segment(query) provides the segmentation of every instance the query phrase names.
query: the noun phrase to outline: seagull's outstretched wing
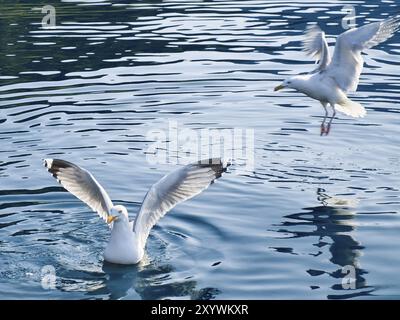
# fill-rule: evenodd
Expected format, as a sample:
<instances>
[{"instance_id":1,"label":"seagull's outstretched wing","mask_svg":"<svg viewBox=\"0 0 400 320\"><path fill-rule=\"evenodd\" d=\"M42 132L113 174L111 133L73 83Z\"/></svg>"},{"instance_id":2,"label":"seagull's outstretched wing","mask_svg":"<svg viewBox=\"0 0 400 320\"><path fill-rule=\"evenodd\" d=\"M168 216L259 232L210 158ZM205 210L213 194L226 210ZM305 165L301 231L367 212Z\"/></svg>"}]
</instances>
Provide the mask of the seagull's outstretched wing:
<instances>
[{"instance_id":1,"label":"seagull's outstretched wing","mask_svg":"<svg viewBox=\"0 0 400 320\"><path fill-rule=\"evenodd\" d=\"M334 78L339 87L345 92L357 90L359 79L363 66L363 59L360 53L364 50L372 47L388 39L399 29L400 23L400 17L395 17L380 22L376 22L357 28L348 30L340 35L337 40L332 61L327 70L329 75Z\"/></svg>"},{"instance_id":2,"label":"seagull's outstretched wing","mask_svg":"<svg viewBox=\"0 0 400 320\"><path fill-rule=\"evenodd\" d=\"M303 43L303 48L306 53L310 56L314 58L318 61L318 65L316 69L311 72L312 73L318 72L325 69L329 64L331 60L330 56L327 42L325 37L325 33L320 29L318 25L310 25L306 30L306 37Z\"/></svg>"},{"instance_id":3,"label":"seagull's outstretched wing","mask_svg":"<svg viewBox=\"0 0 400 320\"><path fill-rule=\"evenodd\" d=\"M197 195L207 188L215 179L219 178L229 165L229 163L223 163L221 159L208 159L182 167L165 176L150 188L142 204L140 211L135 220L133 228L134 232L138 235L141 245L143 249L151 229L157 222L162 217L170 210L178 204Z\"/></svg>"},{"instance_id":4,"label":"seagull's outstretched wing","mask_svg":"<svg viewBox=\"0 0 400 320\"><path fill-rule=\"evenodd\" d=\"M72 163L63 160L55 159L44 159L44 165L48 170L58 181L63 187L79 199L88 205L91 209L95 211L106 221L112 207L113 207L113 203L104 189L88 171Z\"/></svg>"}]
</instances>

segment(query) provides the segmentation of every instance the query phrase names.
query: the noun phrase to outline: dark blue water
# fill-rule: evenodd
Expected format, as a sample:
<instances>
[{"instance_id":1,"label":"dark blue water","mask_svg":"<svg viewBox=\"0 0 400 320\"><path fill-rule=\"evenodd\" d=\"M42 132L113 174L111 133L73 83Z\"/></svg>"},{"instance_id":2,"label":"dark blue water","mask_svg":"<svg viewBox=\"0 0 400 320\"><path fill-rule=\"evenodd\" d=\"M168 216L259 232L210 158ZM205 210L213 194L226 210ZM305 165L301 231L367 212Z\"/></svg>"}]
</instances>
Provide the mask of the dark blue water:
<instances>
[{"instance_id":1,"label":"dark blue water","mask_svg":"<svg viewBox=\"0 0 400 320\"><path fill-rule=\"evenodd\" d=\"M311 70L314 63L299 50L307 21L318 21L333 45L335 35L344 31L341 24L343 6L352 1L177 1L51 1L56 9L56 29L41 28L41 2L1 1L0 27L0 298L69 299L248 299L299 299L400 298L400 283L397 268L400 263L400 172L400 105L400 34L367 52L358 92L352 98L366 106L369 115L363 119L352 119L339 114L328 137L318 136L323 113L319 103L295 92L272 92L285 76ZM134 217L148 188L164 174L177 167L173 160L157 164L148 161L149 131L166 130L171 122L183 129L254 129L254 168L231 171L203 194L174 208L153 230L148 242L146 259L139 266L121 267L103 264L102 256L110 231L89 209L57 185L42 166L41 159L49 157L65 158L90 169L117 202L126 206ZM384 18L398 11L398 2L354 1L358 25ZM342 285L344 265L355 267L356 286L346 291ZM54 270L51 287L43 286L44 270ZM186 156L179 147L174 152L176 159Z\"/></svg>"}]
</instances>

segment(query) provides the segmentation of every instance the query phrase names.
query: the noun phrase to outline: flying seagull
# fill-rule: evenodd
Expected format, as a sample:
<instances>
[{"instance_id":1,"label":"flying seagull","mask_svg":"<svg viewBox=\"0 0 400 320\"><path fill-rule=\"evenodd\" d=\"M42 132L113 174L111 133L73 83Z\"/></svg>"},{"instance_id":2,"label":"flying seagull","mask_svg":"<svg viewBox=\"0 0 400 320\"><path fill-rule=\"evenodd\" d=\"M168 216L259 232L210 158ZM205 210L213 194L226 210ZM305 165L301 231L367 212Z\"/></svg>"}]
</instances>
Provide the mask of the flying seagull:
<instances>
[{"instance_id":1,"label":"flying seagull","mask_svg":"<svg viewBox=\"0 0 400 320\"><path fill-rule=\"evenodd\" d=\"M111 226L111 236L104 253L104 259L109 262L117 264L136 264L143 258L146 242L151 229L164 215L178 204L199 194L224 173L230 164L225 162L218 158L199 161L177 169L168 174L151 187L144 199L140 209L134 221L129 221L128 211L123 205L114 205L107 193L90 172L70 162L57 159L44 159L44 165L64 188L86 204Z\"/></svg>"},{"instance_id":2,"label":"flying seagull","mask_svg":"<svg viewBox=\"0 0 400 320\"><path fill-rule=\"evenodd\" d=\"M306 31L306 38L303 44L305 53L317 59L317 68L308 74L302 75L297 75L285 80L281 85L274 88L275 92L284 88L292 88L314 99L319 100L325 110L325 118L321 126L321 134L325 133L328 134L330 129L330 124L338 111L352 117L363 117L367 114L365 108L360 104L347 98L347 93L352 91L356 92L363 66L363 59L361 54L364 50L372 47L388 39L399 29L400 23L400 17L393 17L383 21L371 23L358 28L351 29L338 36L335 47L333 56L331 60L327 42L324 33L317 25L309 26ZM333 115L327 128L325 128L325 121L328 115L327 107L328 103L333 110Z\"/></svg>"}]
</instances>

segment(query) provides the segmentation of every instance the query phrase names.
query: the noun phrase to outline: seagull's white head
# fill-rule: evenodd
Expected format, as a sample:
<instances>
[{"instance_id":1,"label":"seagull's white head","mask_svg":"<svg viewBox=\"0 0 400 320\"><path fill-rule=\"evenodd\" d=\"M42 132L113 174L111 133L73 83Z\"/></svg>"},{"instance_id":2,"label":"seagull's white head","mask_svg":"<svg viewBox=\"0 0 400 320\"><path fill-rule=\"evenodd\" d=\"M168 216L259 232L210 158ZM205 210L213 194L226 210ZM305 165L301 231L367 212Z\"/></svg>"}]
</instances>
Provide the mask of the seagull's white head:
<instances>
[{"instance_id":1,"label":"seagull's white head","mask_svg":"<svg viewBox=\"0 0 400 320\"><path fill-rule=\"evenodd\" d=\"M304 77L300 76L293 76L283 81L282 84L281 84L274 88L274 91L278 91L285 88L289 88L301 91L303 82L305 81Z\"/></svg>"},{"instance_id":2,"label":"seagull's white head","mask_svg":"<svg viewBox=\"0 0 400 320\"><path fill-rule=\"evenodd\" d=\"M107 223L117 222L119 221L128 220L128 214L127 210L124 206L120 205L116 205L111 209L111 213L107 218Z\"/></svg>"}]
</instances>

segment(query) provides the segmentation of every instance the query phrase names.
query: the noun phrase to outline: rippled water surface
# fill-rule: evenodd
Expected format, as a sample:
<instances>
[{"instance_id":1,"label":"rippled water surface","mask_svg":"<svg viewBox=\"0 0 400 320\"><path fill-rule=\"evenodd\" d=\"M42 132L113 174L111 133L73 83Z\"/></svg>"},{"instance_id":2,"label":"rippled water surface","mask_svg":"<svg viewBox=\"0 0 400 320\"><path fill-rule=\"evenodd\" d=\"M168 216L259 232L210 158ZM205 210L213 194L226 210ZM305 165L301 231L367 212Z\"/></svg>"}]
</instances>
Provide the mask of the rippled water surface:
<instances>
[{"instance_id":1,"label":"rippled water surface","mask_svg":"<svg viewBox=\"0 0 400 320\"><path fill-rule=\"evenodd\" d=\"M32 1L0 1L0 298L69 299L236 299L299 299L400 298L400 234L399 147L400 103L400 34L366 53L358 94L351 97L368 108L368 117L354 120L341 115L334 120L331 135L319 137L323 111L319 103L295 92L273 92L273 88L287 75L311 70L314 63L299 50L306 22L317 21L326 32L331 45L342 31L342 6L353 1L179 1L145 1L55 0L50 3L56 7L56 28L42 29L40 5ZM182 129L254 129L254 170L231 171L201 195L176 207L154 228L148 241L146 261L137 266L121 267L103 264L102 253L109 237L109 229L88 208L61 188L42 167L42 159L48 157L68 159L90 169L117 203L124 204L134 217L148 188L164 174L177 167L172 158L165 164L148 163L148 150L153 141L147 135L153 130L167 130L171 121ZM374 1L355 1L358 25L374 21L398 11L396 1ZM342 266L356 266L356 288L344 291ZM55 289L46 291L42 286L43 273L53 267L56 274ZM174 153L177 159L184 156L178 146Z\"/></svg>"}]
</instances>

